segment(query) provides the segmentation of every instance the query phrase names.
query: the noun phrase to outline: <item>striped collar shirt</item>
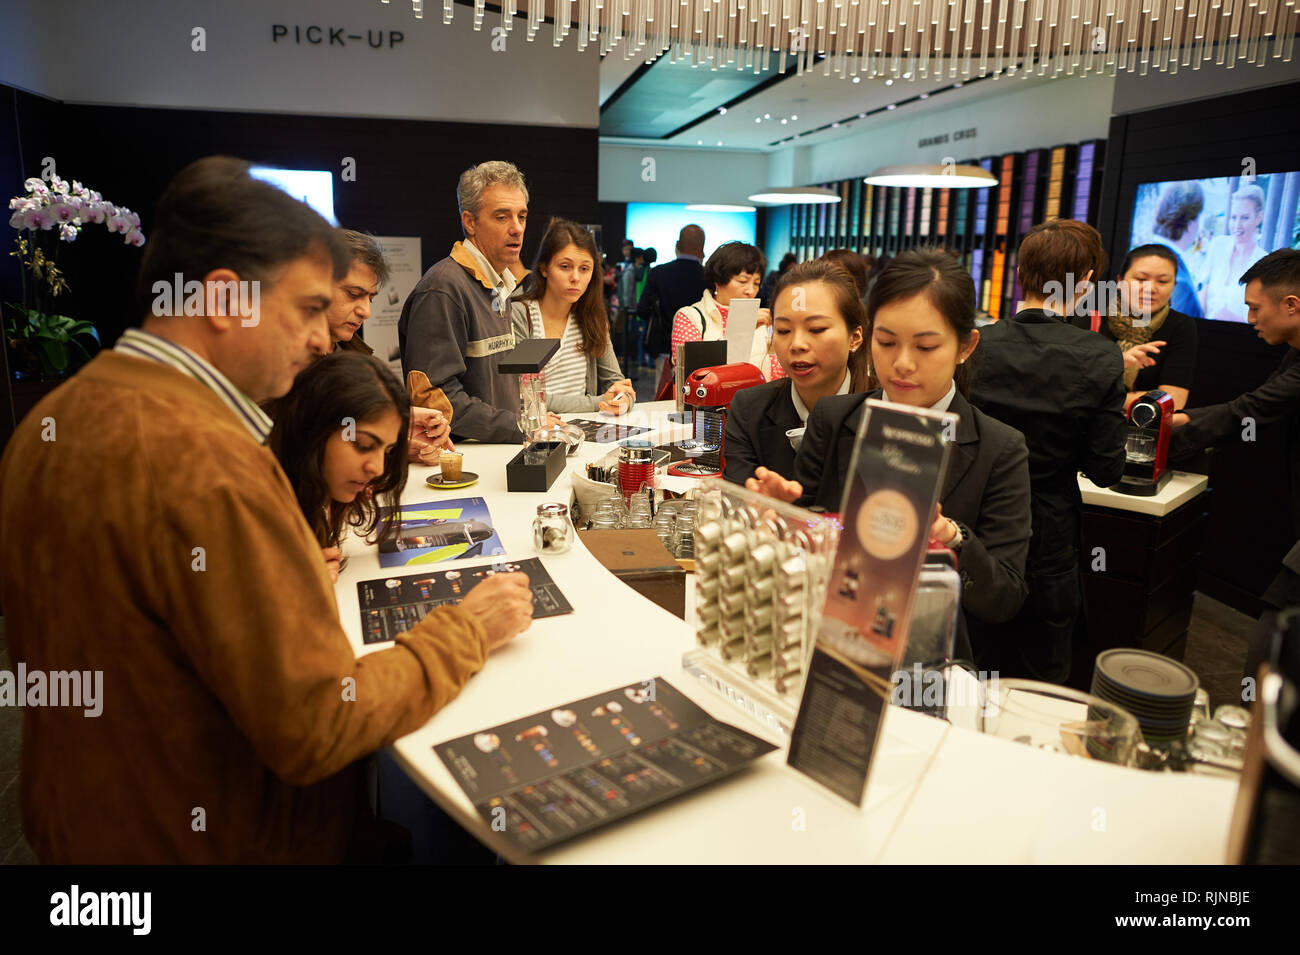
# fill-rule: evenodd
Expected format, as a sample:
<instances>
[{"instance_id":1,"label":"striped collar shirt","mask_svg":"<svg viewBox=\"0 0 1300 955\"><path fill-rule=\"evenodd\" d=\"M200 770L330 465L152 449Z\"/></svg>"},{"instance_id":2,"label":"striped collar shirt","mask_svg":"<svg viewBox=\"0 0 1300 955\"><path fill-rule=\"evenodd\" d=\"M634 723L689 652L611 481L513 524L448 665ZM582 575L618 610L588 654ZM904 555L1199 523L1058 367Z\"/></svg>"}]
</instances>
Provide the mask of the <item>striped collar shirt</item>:
<instances>
[{"instance_id":1,"label":"striped collar shirt","mask_svg":"<svg viewBox=\"0 0 1300 955\"><path fill-rule=\"evenodd\" d=\"M272 427L272 421L253 400L239 390L213 365L187 349L161 337L133 327L122 334L114 348L115 351L167 365L187 375L207 387L223 401L239 419L258 443L264 443Z\"/></svg>"}]
</instances>

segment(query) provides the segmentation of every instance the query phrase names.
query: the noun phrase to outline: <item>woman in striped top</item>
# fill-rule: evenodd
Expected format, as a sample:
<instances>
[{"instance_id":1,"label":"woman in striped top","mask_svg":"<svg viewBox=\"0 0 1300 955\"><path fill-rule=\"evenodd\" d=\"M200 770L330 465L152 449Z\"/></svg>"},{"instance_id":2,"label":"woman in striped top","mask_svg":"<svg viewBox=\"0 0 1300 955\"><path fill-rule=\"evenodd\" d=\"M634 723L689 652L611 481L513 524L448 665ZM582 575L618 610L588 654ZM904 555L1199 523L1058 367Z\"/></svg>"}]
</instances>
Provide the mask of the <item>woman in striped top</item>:
<instances>
[{"instance_id":1,"label":"woman in striped top","mask_svg":"<svg viewBox=\"0 0 1300 955\"><path fill-rule=\"evenodd\" d=\"M512 319L515 338L560 338L561 346L544 368L547 410L559 413L600 411L618 415L629 410L635 399L634 387L622 374L613 350L601 283L591 281L600 256L593 237L583 226L567 220L553 219L543 237L533 270L528 276L524 290L512 301Z\"/></svg>"}]
</instances>

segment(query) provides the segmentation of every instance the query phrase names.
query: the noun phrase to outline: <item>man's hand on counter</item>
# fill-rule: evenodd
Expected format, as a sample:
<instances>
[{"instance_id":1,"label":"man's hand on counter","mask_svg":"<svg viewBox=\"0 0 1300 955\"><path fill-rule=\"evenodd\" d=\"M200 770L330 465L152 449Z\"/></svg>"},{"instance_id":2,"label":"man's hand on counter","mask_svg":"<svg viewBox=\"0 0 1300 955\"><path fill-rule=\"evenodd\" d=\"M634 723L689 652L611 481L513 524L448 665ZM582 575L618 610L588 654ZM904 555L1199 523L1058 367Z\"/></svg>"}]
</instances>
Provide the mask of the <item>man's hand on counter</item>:
<instances>
[{"instance_id":1,"label":"man's hand on counter","mask_svg":"<svg viewBox=\"0 0 1300 955\"><path fill-rule=\"evenodd\" d=\"M460 603L462 607L476 615L487 634L489 650L499 649L529 627L532 621L533 596L527 575L522 573L503 573L493 575L473 588Z\"/></svg>"}]
</instances>

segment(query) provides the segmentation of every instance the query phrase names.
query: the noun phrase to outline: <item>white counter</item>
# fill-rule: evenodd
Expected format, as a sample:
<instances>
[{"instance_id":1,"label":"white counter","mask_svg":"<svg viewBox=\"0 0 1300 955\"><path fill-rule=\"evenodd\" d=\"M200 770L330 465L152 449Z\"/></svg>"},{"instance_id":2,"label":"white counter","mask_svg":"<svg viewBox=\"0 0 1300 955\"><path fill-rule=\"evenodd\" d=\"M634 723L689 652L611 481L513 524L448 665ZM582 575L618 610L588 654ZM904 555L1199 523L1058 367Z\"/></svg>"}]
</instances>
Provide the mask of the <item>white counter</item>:
<instances>
[{"instance_id":1,"label":"white counter","mask_svg":"<svg viewBox=\"0 0 1300 955\"><path fill-rule=\"evenodd\" d=\"M1078 483L1084 504L1093 505L1155 516L1167 515L1203 492L1208 484L1208 476L1202 474L1174 471L1164 487L1155 495L1146 497L1127 494L1108 488L1101 488L1082 475L1078 475Z\"/></svg>"},{"instance_id":2,"label":"white counter","mask_svg":"<svg viewBox=\"0 0 1300 955\"><path fill-rule=\"evenodd\" d=\"M741 773L540 854L540 862L587 863L1070 862L1115 861L1216 863L1222 861L1236 785L1229 780L1145 773L1034 750L891 707L863 809L849 805L786 766L782 740L684 674L680 656L695 645L691 626L622 584L578 543L568 554L543 558L548 571L576 609L573 614L541 620L496 654L455 699L420 729L395 743L390 752L424 792L475 836L513 861L528 861L490 830L432 749L435 744L622 685L661 675L716 717L782 746ZM429 468L413 467L404 503L472 496L484 497L508 557L534 557L530 527L537 503L569 500L568 472L546 493L507 493L503 468L517 447L463 444L464 468L481 474L479 485L458 491L434 491L423 484ZM359 655L388 647L362 644L356 583L409 572L402 568L380 569L376 550L352 544L336 590L342 622ZM637 406L628 423L662 426L671 402ZM568 469L608 453L612 445L585 444ZM684 434L676 424L648 437L659 443ZM438 565L447 568L491 561L481 557Z\"/></svg>"}]
</instances>

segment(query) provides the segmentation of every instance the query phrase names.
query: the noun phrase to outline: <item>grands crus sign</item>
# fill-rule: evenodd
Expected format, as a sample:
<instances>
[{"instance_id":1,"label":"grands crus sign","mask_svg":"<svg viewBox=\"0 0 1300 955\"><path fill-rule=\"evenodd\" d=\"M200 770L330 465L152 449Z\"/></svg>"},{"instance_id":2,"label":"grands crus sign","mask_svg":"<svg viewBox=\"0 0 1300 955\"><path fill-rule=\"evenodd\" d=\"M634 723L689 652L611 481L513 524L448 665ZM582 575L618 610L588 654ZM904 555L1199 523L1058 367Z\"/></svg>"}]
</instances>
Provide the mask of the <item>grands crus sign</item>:
<instances>
[{"instance_id":1,"label":"grands crus sign","mask_svg":"<svg viewBox=\"0 0 1300 955\"><path fill-rule=\"evenodd\" d=\"M313 25L295 25L271 24L273 44L290 43L299 45L356 46L363 44L376 49L392 49L404 40L404 34L400 31L366 30L364 36L358 32L349 32L348 28Z\"/></svg>"}]
</instances>

